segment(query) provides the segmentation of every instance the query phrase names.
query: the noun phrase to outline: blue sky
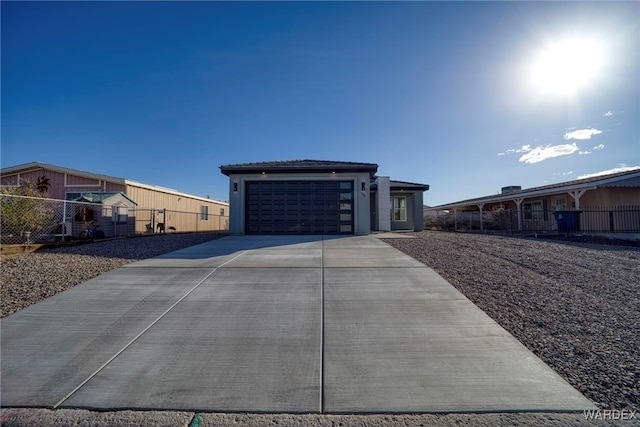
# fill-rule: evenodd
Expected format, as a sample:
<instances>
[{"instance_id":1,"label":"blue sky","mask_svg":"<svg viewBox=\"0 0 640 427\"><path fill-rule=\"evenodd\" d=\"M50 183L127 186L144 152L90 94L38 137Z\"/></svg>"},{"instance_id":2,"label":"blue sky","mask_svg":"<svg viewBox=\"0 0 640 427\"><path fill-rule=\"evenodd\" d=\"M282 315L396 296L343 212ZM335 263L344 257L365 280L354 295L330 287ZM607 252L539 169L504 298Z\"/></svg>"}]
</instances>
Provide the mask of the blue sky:
<instances>
[{"instance_id":1,"label":"blue sky","mask_svg":"<svg viewBox=\"0 0 640 427\"><path fill-rule=\"evenodd\" d=\"M378 174L398 180L430 184L424 203L432 206L497 193L504 186L521 184L524 188L572 180L582 176L625 167L640 166L640 3L632 2L128 2L2 2L1 167L37 161L124 178L223 200L228 199L228 179L219 172L219 165L274 160L309 159L379 163Z\"/></svg>"}]
</instances>

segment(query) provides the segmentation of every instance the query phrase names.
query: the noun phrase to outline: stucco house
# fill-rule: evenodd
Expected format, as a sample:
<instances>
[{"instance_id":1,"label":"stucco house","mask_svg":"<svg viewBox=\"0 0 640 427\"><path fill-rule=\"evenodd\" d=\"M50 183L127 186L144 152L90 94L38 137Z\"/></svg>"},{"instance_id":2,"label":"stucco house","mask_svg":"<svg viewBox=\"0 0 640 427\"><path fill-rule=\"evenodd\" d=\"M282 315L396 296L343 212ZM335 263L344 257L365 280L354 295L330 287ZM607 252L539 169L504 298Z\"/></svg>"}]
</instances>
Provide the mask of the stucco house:
<instances>
[{"instance_id":1,"label":"stucco house","mask_svg":"<svg viewBox=\"0 0 640 427\"><path fill-rule=\"evenodd\" d=\"M420 231L423 227L422 215L423 193L429 189L429 185L397 181L375 175L379 165L370 163L312 160L290 160L226 165L220 166L221 172L229 177L229 196L230 206L229 231L233 234L336 234L365 235L373 231L407 230Z\"/></svg>"},{"instance_id":2,"label":"stucco house","mask_svg":"<svg viewBox=\"0 0 640 427\"><path fill-rule=\"evenodd\" d=\"M61 229L65 235L76 236L84 228L87 221L77 217L78 203L85 203L92 211L91 215L101 226L107 236L156 232L160 229L157 224L162 224L166 230L170 229L182 232L227 230L228 225L229 203L184 193L171 189L142 183L131 180L39 162L33 162L25 164L1 168L0 173L1 187L14 187L23 185L28 182L35 182L42 177L46 177L49 183L48 198L70 202L65 204Z\"/></svg>"},{"instance_id":3,"label":"stucco house","mask_svg":"<svg viewBox=\"0 0 640 427\"><path fill-rule=\"evenodd\" d=\"M640 233L640 168L628 171L588 177L571 181L525 189L518 186L504 186L500 194L470 199L428 208L430 212L452 212L463 213L457 217L463 222L476 218L480 229L486 228L489 218L499 218L498 213L508 219L510 231L563 231L563 225L568 224L573 231L619 233ZM514 213L505 217L503 213Z\"/></svg>"}]
</instances>

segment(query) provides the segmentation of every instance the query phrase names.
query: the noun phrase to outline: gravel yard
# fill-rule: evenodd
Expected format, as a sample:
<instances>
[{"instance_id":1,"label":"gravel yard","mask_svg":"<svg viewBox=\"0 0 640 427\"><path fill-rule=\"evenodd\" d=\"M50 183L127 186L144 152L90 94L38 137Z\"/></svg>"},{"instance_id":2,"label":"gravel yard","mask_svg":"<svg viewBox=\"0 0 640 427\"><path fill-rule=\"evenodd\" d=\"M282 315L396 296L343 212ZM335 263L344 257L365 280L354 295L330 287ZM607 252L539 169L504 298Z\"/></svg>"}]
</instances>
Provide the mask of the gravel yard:
<instances>
[{"instance_id":1,"label":"gravel yard","mask_svg":"<svg viewBox=\"0 0 640 427\"><path fill-rule=\"evenodd\" d=\"M0 262L0 271L2 278L2 285L0 289L1 317L4 317L30 305L63 291L92 278L123 265L139 260L153 257L166 253L219 238L226 234L217 233L200 233L196 234L160 234L130 238L105 240L92 243L41 250L5 259Z\"/></svg>"},{"instance_id":2,"label":"gravel yard","mask_svg":"<svg viewBox=\"0 0 640 427\"><path fill-rule=\"evenodd\" d=\"M603 409L640 409L640 249L632 247L578 243L470 234L426 231L411 234L415 239L390 239L386 242L434 269L588 398Z\"/></svg>"},{"instance_id":3,"label":"gravel yard","mask_svg":"<svg viewBox=\"0 0 640 427\"><path fill-rule=\"evenodd\" d=\"M389 239L385 241L434 269L602 409L640 411L640 248L620 246L574 243L459 233L423 232L406 234L412 239ZM113 425L115 419L121 425L137 425L141 416L148 425L199 425L365 425L380 426L403 425L524 425L617 425L608 421L593 422L586 420L582 414L497 414L387 415L353 416L343 415L207 414L126 411L122 412L96 413L79 410L59 410L4 408L0 417L3 426L40 424L75 425L77 420L94 425ZM0 267L2 276L1 299L2 317L119 266L218 238L218 234L170 234L137 238L112 240L77 246L44 250L2 260ZM635 419L618 425L635 425L640 417L635 413Z\"/></svg>"}]
</instances>

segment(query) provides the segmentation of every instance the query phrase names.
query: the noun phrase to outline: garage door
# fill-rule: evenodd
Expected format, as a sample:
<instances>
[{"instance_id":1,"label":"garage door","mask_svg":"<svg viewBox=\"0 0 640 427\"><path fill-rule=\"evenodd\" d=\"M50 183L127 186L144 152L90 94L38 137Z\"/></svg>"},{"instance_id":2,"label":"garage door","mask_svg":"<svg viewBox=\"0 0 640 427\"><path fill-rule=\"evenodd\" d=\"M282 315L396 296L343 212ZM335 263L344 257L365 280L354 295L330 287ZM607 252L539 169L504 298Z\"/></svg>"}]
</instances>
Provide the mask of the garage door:
<instances>
[{"instance_id":1,"label":"garage door","mask_svg":"<svg viewBox=\"0 0 640 427\"><path fill-rule=\"evenodd\" d=\"M250 234L353 234L354 227L353 208L353 181L249 181L246 186L245 233Z\"/></svg>"}]
</instances>

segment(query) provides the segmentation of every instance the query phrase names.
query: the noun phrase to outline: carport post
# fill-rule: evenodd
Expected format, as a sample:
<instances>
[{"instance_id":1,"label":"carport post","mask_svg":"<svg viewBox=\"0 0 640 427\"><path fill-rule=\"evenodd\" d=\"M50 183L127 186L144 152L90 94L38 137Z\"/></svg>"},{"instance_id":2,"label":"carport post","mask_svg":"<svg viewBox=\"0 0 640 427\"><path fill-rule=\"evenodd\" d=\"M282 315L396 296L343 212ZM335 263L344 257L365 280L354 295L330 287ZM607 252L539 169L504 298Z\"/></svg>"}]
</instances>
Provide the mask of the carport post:
<instances>
[{"instance_id":1,"label":"carport post","mask_svg":"<svg viewBox=\"0 0 640 427\"><path fill-rule=\"evenodd\" d=\"M513 200L516 203L517 207L517 217L518 227L518 231L522 231L522 218L521 205L524 199L525 198L517 198Z\"/></svg>"},{"instance_id":2,"label":"carport post","mask_svg":"<svg viewBox=\"0 0 640 427\"><path fill-rule=\"evenodd\" d=\"M580 208L580 197L588 190L585 189L581 190L569 191L569 195L574 199L575 205L575 210L579 210Z\"/></svg>"},{"instance_id":3,"label":"carport post","mask_svg":"<svg viewBox=\"0 0 640 427\"><path fill-rule=\"evenodd\" d=\"M457 208L454 208L454 230L457 231Z\"/></svg>"},{"instance_id":4,"label":"carport post","mask_svg":"<svg viewBox=\"0 0 640 427\"><path fill-rule=\"evenodd\" d=\"M478 208L479 206L480 220L480 230L483 231L484 231L483 224L483 208L484 204L482 202L481 204L477 204Z\"/></svg>"}]
</instances>

